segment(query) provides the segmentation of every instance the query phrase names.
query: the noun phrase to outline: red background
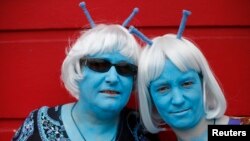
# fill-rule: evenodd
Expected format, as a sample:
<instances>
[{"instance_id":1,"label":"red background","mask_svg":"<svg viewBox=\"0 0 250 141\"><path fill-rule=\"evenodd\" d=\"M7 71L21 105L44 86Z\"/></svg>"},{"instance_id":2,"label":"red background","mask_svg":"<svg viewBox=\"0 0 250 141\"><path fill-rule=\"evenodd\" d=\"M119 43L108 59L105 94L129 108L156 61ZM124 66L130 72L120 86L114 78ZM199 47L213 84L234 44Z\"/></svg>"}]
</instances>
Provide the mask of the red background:
<instances>
[{"instance_id":1,"label":"red background","mask_svg":"<svg viewBox=\"0 0 250 141\"><path fill-rule=\"evenodd\" d=\"M78 5L81 0L45 0L41 1L37 0L1 0L0 9L0 105L0 141L9 140L13 136L13 132L23 121L30 111L45 105L52 106L74 101L74 99L68 95L60 80L60 67L65 56L65 48L79 35L79 31L90 26ZM249 60L250 50L249 44L250 38L250 0L191 0L149 0L145 1L139 0L107 0L103 1L93 0L86 0L88 9L96 23L117 23L121 24L130 13L134 7L138 7L140 11L131 24L137 27L148 36L151 37L168 33L176 33L182 16L181 9L187 9L193 12L189 18L184 35L194 40L199 46L208 60L223 88L228 102L228 108L225 114L235 116L250 116L249 104L250 96L248 90L250 86L250 78L249 74L250 64ZM174 134L170 131L161 134L161 139L175 140ZM133 97L128 105L135 108L135 100Z\"/></svg>"}]
</instances>

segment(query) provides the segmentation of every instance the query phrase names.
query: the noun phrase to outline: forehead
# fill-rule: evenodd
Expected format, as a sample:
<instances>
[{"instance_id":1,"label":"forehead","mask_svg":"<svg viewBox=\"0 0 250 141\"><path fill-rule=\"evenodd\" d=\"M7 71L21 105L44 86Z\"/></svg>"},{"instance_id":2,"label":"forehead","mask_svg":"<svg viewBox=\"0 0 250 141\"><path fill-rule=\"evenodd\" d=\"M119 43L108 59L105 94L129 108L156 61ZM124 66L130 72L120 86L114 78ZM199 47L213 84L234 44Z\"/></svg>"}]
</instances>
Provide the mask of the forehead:
<instances>
[{"instance_id":1,"label":"forehead","mask_svg":"<svg viewBox=\"0 0 250 141\"><path fill-rule=\"evenodd\" d=\"M163 70L159 77L158 77L150 83L156 83L154 84L158 83L170 81L177 81L189 78L198 79L199 79L199 75L198 74L195 70L189 69L186 71L181 71L176 65L171 62L173 61L167 60L166 60L164 65Z\"/></svg>"},{"instance_id":2,"label":"forehead","mask_svg":"<svg viewBox=\"0 0 250 141\"><path fill-rule=\"evenodd\" d=\"M108 52L98 53L91 55L88 56L91 58L100 58L108 60L112 63L120 62L121 61L125 61L131 63L133 63L132 58L130 58L121 54L119 51L111 51L113 52Z\"/></svg>"}]
</instances>

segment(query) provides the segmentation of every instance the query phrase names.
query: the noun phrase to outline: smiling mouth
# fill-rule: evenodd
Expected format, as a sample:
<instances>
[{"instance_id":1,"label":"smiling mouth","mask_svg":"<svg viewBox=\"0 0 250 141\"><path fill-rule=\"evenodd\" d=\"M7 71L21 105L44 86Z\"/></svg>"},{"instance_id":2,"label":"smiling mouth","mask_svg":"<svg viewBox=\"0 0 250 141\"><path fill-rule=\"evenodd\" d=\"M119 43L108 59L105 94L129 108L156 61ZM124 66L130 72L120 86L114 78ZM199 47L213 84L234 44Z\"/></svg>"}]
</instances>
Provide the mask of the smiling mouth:
<instances>
[{"instance_id":1,"label":"smiling mouth","mask_svg":"<svg viewBox=\"0 0 250 141\"><path fill-rule=\"evenodd\" d=\"M187 108L189 109L186 109L178 111L170 112L170 114L177 114L186 112L191 108Z\"/></svg>"},{"instance_id":2,"label":"smiling mouth","mask_svg":"<svg viewBox=\"0 0 250 141\"><path fill-rule=\"evenodd\" d=\"M111 95L116 95L120 94L120 92L112 90L103 90L99 92Z\"/></svg>"}]
</instances>

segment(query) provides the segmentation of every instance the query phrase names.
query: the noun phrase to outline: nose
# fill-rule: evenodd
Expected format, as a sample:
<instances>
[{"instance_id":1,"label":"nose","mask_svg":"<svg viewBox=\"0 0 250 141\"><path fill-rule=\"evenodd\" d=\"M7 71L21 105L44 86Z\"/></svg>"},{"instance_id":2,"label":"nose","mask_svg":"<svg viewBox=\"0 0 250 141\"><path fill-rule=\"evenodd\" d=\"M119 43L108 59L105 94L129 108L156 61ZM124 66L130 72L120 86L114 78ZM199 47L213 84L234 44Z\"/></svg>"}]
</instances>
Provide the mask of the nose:
<instances>
[{"instance_id":1,"label":"nose","mask_svg":"<svg viewBox=\"0 0 250 141\"><path fill-rule=\"evenodd\" d=\"M105 78L105 82L110 84L114 84L118 83L118 75L119 75L116 70L114 66L113 65L107 73L106 77Z\"/></svg>"},{"instance_id":2,"label":"nose","mask_svg":"<svg viewBox=\"0 0 250 141\"><path fill-rule=\"evenodd\" d=\"M185 102L185 99L182 92L177 88L173 90L172 93L172 104L174 105L178 105L176 106L181 105Z\"/></svg>"}]
</instances>

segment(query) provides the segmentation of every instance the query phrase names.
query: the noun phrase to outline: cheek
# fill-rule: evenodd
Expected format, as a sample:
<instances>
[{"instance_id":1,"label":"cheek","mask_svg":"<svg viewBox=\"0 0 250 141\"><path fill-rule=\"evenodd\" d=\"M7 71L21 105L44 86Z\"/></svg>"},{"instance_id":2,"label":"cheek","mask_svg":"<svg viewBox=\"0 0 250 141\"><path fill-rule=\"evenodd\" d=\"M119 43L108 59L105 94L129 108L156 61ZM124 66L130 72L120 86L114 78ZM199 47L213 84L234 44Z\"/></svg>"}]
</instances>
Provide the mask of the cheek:
<instances>
[{"instance_id":1,"label":"cheek","mask_svg":"<svg viewBox=\"0 0 250 141\"><path fill-rule=\"evenodd\" d=\"M165 110L170 106L168 106L170 103L170 99L168 95L160 95L156 93L152 93L152 95L151 93L152 99L157 109L160 110L162 109Z\"/></svg>"},{"instance_id":2,"label":"cheek","mask_svg":"<svg viewBox=\"0 0 250 141\"><path fill-rule=\"evenodd\" d=\"M198 102L203 99L203 92L201 88L202 87L196 86L196 88L194 88L192 92L193 94L192 95L194 96L192 96L195 102L196 101Z\"/></svg>"},{"instance_id":3,"label":"cheek","mask_svg":"<svg viewBox=\"0 0 250 141\"><path fill-rule=\"evenodd\" d=\"M134 86L133 85L133 79L132 78L128 78L124 81L123 81L125 86L130 87Z\"/></svg>"},{"instance_id":4,"label":"cheek","mask_svg":"<svg viewBox=\"0 0 250 141\"><path fill-rule=\"evenodd\" d=\"M88 92L89 92L97 88L98 88L98 86L103 82L103 78L102 80L103 77L102 74L98 74L94 72L89 72L87 69L84 74L83 72L83 77L80 81L79 79L78 85L81 92L88 90Z\"/></svg>"},{"instance_id":5,"label":"cheek","mask_svg":"<svg viewBox=\"0 0 250 141\"><path fill-rule=\"evenodd\" d=\"M162 105L162 100L160 103L160 98L159 94L155 91L154 90L152 87L150 87L149 92L153 102L157 108L158 107L160 106L158 105Z\"/></svg>"},{"instance_id":6,"label":"cheek","mask_svg":"<svg viewBox=\"0 0 250 141\"><path fill-rule=\"evenodd\" d=\"M156 107L158 107L165 110L169 108L171 106L169 106L171 102L170 102L169 98L163 97L162 98L157 100L156 103L158 106Z\"/></svg>"},{"instance_id":7,"label":"cheek","mask_svg":"<svg viewBox=\"0 0 250 141\"><path fill-rule=\"evenodd\" d=\"M189 102L191 102L189 103L195 107L197 107L197 109L203 109L203 93L202 89L198 87L198 88L194 90L188 94L190 96L188 96L190 100Z\"/></svg>"},{"instance_id":8,"label":"cheek","mask_svg":"<svg viewBox=\"0 0 250 141\"><path fill-rule=\"evenodd\" d=\"M83 78L84 80L92 83L96 83L102 79L99 78L102 78L104 74L90 70L87 68L85 68L83 74Z\"/></svg>"},{"instance_id":9,"label":"cheek","mask_svg":"<svg viewBox=\"0 0 250 141\"><path fill-rule=\"evenodd\" d=\"M133 78L131 77L123 77L119 80L122 80L120 82L122 85L122 87L127 88L130 90L133 88L134 82ZM124 90L126 90L125 88Z\"/></svg>"}]
</instances>

